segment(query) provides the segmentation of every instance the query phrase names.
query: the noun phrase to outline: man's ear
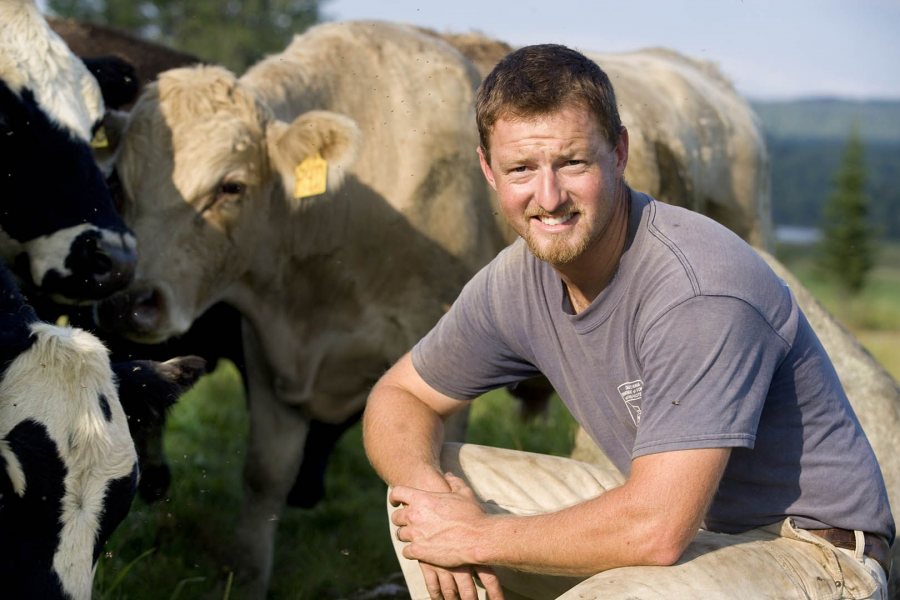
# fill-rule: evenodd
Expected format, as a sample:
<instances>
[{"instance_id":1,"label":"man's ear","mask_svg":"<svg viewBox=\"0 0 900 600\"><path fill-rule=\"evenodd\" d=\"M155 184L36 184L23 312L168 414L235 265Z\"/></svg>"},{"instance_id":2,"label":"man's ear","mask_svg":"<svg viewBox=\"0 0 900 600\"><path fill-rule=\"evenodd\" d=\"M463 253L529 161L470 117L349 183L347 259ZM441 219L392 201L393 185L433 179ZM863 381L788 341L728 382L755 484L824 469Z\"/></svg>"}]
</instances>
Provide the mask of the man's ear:
<instances>
[{"instance_id":1,"label":"man's ear","mask_svg":"<svg viewBox=\"0 0 900 600\"><path fill-rule=\"evenodd\" d=\"M497 187L493 172L489 163L486 159L484 153L483 149L480 145L477 149L477 151L482 172L490 186L495 192Z\"/></svg>"},{"instance_id":2,"label":"man's ear","mask_svg":"<svg viewBox=\"0 0 900 600\"><path fill-rule=\"evenodd\" d=\"M628 132L625 126L622 125L615 150L617 157L617 172L620 177L623 175L627 164L629 148L629 137Z\"/></svg>"},{"instance_id":3,"label":"man's ear","mask_svg":"<svg viewBox=\"0 0 900 600\"><path fill-rule=\"evenodd\" d=\"M361 144L361 133L355 122L348 117L328 111L311 111L298 117L290 124L280 121L271 122L266 131L268 151L271 163L281 176L286 191L289 195L293 207L299 206L303 198L336 191L342 183L344 177L354 163Z\"/></svg>"}]
</instances>

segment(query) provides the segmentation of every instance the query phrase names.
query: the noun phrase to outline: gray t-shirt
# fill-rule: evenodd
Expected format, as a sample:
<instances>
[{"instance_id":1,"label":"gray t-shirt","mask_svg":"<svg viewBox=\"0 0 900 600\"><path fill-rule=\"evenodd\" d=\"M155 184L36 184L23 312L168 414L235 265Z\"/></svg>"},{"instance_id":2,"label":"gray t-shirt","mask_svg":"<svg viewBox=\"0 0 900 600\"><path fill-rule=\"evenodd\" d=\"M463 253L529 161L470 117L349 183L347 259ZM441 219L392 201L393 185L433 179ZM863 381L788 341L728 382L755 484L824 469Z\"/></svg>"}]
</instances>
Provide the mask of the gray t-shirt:
<instances>
[{"instance_id":1,"label":"gray t-shirt","mask_svg":"<svg viewBox=\"0 0 900 600\"><path fill-rule=\"evenodd\" d=\"M860 529L894 538L895 529L881 472L829 358L786 285L748 245L726 228L703 216L632 192L628 242L613 280L588 308L575 316L557 272L533 256L522 240L515 241L472 279L440 323L413 348L412 359L419 374L434 388L456 399L471 399L489 390L544 373L576 419L626 476L633 458L663 451L727 446L734 449L704 524L711 530L734 533L793 517L798 527Z\"/></svg>"}]
</instances>

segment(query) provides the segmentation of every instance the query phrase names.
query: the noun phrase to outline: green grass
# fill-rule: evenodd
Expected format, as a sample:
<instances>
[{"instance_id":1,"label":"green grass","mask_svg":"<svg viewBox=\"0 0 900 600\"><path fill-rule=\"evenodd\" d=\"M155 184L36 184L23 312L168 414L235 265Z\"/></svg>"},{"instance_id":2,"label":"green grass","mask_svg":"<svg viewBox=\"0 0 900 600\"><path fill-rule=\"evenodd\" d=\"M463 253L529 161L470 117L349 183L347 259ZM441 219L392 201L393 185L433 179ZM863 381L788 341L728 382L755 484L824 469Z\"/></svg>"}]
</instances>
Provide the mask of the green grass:
<instances>
[{"instance_id":1,"label":"green grass","mask_svg":"<svg viewBox=\"0 0 900 600\"><path fill-rule=\"evenodd\" d=\"M115 533L99 561L95 584L95 597L102 600L240 599L240 589L234 584L230 546L241 495L241 476L247 429L244 396L237 372L229 363L203 379L174 409L165 440L173 474L173 485L168 499L150 507L137 500L131 514ZM341 439L328 471L326 500L312 510L287 509L280 520L270 598L277 600L346 598L359 588L372 586L398 570L388 536L384 504L385 487L370 468L362 451L360 430L357 426ZM808 249L782 249L779 256L828 309L853 330L896 379L900 374L900 244L885 247L869 284L857 299L842 299L831 284L815 271ZM561 455L570 453L576 427L559 400L553 399L548 416L531 423L520 422L517 405L505 392L494 392L478 400L473 407L469 438L473 442Z\"/></svg>"}]
</instances>

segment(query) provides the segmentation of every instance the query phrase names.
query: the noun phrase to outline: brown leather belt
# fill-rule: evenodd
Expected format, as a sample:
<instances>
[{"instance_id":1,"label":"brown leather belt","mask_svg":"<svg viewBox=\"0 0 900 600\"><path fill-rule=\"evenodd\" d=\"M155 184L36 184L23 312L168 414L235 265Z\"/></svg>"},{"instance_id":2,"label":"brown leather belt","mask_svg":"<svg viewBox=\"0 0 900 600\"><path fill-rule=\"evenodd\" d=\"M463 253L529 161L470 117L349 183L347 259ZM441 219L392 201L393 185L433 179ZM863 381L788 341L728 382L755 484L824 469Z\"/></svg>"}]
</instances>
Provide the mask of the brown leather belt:
<instances>
[{"instance_id":1,"label":"brown leather belt","mask_svg":"<svg viewBox=\"0 0 900 600\"><path fill-rule=\"evenodd\" d=\"M865 546L864 553L867 557L872 558L880 564L889 579L892 563L890 546L884 537L870 533L864 533ZM827 541L836 547L856 551L855 533L850 530L835 528L825 529L808 529L808 531Z\"/></svg>"}]
</instances>

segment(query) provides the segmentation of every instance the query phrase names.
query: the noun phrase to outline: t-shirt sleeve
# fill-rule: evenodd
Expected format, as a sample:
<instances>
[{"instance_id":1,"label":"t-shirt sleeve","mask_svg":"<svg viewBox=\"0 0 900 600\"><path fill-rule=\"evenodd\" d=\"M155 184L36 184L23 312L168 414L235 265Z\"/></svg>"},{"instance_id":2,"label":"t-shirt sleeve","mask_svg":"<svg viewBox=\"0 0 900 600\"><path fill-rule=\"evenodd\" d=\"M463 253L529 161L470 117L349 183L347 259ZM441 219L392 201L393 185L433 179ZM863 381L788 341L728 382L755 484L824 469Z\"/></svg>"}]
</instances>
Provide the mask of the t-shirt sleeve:
<instances>
[{"instance_id":1,"label":"t-shirt sleeve","mask_svg":"<svg viewBox=\"0 0 900 600\"><path fill-rule=\"evenodd\" d=\"M651 325L641 341L638 350L644 379L641 417L633 450L633 457L665 451L717 447L754 447L756 431L773 376L789 349L789 345L755 308L740 299L724 296L700 296L686 301L668 311Z\"/></svg>"},{"instance_id":2,"label":"t-shirt sleeve","mask_svg":"<svg viewBox=\"0 0 900 600\"><path fill-rule=\"evenodd\" d=\"M492 264L480 271L465 287L449 310L438 323L412 350L413 365L419 374L430 386L448 396L462 400L472 399L488 391L541 374L538 370L512 348L503 335L501 316L495 313L495 305L501 302L498 297L500 290ZM508 322L510 318L509 311L503 310L502 320Z\"/></svg>"}]
</instances>

